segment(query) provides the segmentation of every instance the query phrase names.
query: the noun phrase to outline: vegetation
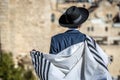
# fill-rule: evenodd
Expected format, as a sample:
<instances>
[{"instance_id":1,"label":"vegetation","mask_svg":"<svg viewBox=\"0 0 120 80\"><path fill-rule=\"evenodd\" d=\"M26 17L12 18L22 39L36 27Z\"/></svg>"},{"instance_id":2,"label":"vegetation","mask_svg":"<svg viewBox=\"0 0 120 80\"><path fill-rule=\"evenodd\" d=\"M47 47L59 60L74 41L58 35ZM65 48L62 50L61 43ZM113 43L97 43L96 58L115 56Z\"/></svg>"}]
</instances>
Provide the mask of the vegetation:
<instances>
[{"instance_id":1,"label":"vegetation","mask_svg":"<svg viewBox=\"0 0 120 80\"><path fill-rule=\"evenodd\" d=\"M0 80L35 80L35 78L31 70L26 70L22 67L19 66L18 68L14 68L14 63L12 58L12 54L10 52L9 54L5 53L2 52L2 60L0 62Z\"/></svg>"}]
</instances>

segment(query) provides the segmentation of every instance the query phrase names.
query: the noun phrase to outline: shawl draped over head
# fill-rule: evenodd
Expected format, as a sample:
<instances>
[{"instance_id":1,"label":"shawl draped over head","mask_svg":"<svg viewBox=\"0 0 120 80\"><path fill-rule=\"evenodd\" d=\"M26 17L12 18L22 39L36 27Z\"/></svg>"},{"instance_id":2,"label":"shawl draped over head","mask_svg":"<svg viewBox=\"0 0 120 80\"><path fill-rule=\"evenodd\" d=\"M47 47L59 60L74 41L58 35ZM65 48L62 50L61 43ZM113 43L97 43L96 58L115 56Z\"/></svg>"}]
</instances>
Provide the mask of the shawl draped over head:
<instances>
[{"instance_id":1,"label":"shawl draped over head","mask_svg":"<svg viewBox=\"0 0 120 80\"><path fill-rule=\"evenodd\" d=\"M99 46L91 37L87 36L86 35L86 40L83 42L78 43L71 46L58 53L57 55L51 54L45 54L39 51L33 50L30 53L31 57L36 73L40 79L41 80L112 80L112 79L108 71L107 66L109 62L108 57Z\"/></svg>"}]
</instances>

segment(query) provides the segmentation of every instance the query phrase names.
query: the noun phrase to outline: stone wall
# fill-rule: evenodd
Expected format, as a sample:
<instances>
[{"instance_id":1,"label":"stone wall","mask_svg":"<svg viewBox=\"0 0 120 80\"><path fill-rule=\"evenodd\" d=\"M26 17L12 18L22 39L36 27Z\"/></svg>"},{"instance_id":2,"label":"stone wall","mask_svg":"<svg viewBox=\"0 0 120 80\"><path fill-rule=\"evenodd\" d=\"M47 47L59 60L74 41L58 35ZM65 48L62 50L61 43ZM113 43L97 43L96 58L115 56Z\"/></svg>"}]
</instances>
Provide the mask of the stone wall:
<instances>
[{"instance_id":1,"label":"stone wall","mask_svg":"<svg viewBox=\"0 0 120 80\"><path fill-rule=\"evenodd\" d=\"M0 38L2 43L1 43L6 49L7 48L11 45L8 44L9 42L9 35L8 35L10 31L9 32L8 25L8 0L0 0ZM5 43L8 45L5 47L4 43Z\"/></svg>"},{"instance_id":2,"label":"stone wall","mask_svg":"<svg viewBox=\"0 0 120 80\"><path fill-rule=\"evenodd\" d=\"M63 32L67 29L59 27L58 27L59 25L55 23L52 23L51 25L50 19L52 11L51 11L52 9L55 10L54 6L50 6L52 5L55 5L55 0L51 0L53 2L49 2L50 0L0 0L0 37L2 44L2 48L3 50L8 52L12 52L14 56L15 57L19 55L29 55L29 51L33 49L36 49L46 53L49 51L49 47L50 41L51 36L61 32ZM109 68L112 75L116 76L116 75L120 74L120 68L113 68L120 65L120 63L118 63L120 55L119 53L120 51L116 49L120 48L120 46L112 46L108 45L106 46L101 46L105 52L109 55L113 55L114 59L113 63L111 64ZM116 28L113 32L113 28L109 33L104 32L104 27L107 26L108 26L110 30L110 25L107 25L109 24L103 26L99 32L99 28L97 28L98 30L94 32L96 33L90 32L88 33L87 31L87 27L92 26L94 26L87 21L86 22L86 23L82 25L81 29L79 29L83 32L88 34L88 35L97 34L102 33L98 36L105 35L111 35L111 33L114 37L117 33L114 31L120 31L120 29ZM96 15L100 15L99 10L98 12L99 14ZM103 9L102 13L104 11ZM60 15L62 14L60 13L59 13ZM105 16L106 15L102 16L105 17ZM115 33L115 35L112 34ZM98 25L97 23L96 25ZM100 24L99 26L101 26ZM100 9L101 11L101 8ZM95 28L96 30L96 27Z\"/></svg>"},{"instance_id":3,"label":"stone wall","mask_svg":"<svg viewBox=\"0 0 120 80\"><path fill-rule=\"evenodd\" d=\"M0 25L1 35L2 49L6 51L11 52L15 55L13 56L24 55L29 54L29 51L32 49L38 49L44 52L48 52L49 50L49 46L51 34L50 17L51 11L50 7L49 0L14 0L0 0Z\"/></svg>"}]
</instances>

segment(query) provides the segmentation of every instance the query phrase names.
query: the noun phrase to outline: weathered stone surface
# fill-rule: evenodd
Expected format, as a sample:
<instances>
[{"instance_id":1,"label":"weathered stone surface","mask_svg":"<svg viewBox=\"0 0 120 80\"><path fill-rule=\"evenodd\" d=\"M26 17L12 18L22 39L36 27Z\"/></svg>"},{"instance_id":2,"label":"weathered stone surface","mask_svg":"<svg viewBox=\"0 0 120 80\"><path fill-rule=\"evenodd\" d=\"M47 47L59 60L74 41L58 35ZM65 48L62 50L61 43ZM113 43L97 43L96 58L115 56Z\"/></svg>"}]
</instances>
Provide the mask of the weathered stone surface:
<instances>
[{"instance_id":1,"label":"weathered stone surface","mask_svg":"<svg viewBox=\"0 0 120 80\"><path fill-rule=\"evenodd\" d=\"M29 51L32 49L38 49L44 52L48 52L49 49L50 37L51 26L50 21L50 8L49 1L47 0L13 0L1 0L0 3L0 12L4 12L2 13L0 13L0 24L1 34L2 48L3 50L12 52L15 55L13 56L22 55L28 54L29 56Z\"/></svg>"},{"instance_id":2,"label":"weathered stone surface","mask_svg":"<svg viewBox=\"0 0 120 80\"><path fill-rule=\"evenodd\" d=\"M59 26L57 21L58 21L59 18L58 17L62 14L58 11L54 11L56 10L56 0L0 0L0 36L2 44L2 49L9 52L12 52L14 56L15 57L19 55L29 55L29 51L33 49L35 49L39 50L43 52L47 52L49 51L49 47L51 35L54 35L58 33L63 32L67 29L59 27L58 26ZM82 32L92 36L105 36L112 37L114 36L119 37L118 32L120 32L120 29L118 28L113 28L112 25L113 22L105 23L108 19L106 16L108 13L113 15L112 16L111 20L115 16L118 11L119 13L119 8L115 5L114 4L112 5L108 2L105 0L103 0L103 1L100 5L95 11L90 14L90 19L83 24L80 30ZM120 53L119 55L120 50L118 50L120 47L119 45L101 45L102 49L109 55L113 55L114 59L113 63L109 66L110 71L112 75L116 76L116 75L120 74L120 69L119 67L115 68L113 68L120 65L120 62L118 62L120 59ZM51 24L50 20L51 14L52 13L51 10L52 10L57 14L55 17L56 21L55 22ZM88 31L88 27L94 27L94 30L92 31ZM72 4L61 4L61 6L70 6L74 4ZM108 27L108 31L105 31L105 27ZM16 64L17 61L18 60L14 60ZM82 2L81 4L78 6L82 6ZM115 0L117 1L119 0Z\"/></svg>"}]
</instances>

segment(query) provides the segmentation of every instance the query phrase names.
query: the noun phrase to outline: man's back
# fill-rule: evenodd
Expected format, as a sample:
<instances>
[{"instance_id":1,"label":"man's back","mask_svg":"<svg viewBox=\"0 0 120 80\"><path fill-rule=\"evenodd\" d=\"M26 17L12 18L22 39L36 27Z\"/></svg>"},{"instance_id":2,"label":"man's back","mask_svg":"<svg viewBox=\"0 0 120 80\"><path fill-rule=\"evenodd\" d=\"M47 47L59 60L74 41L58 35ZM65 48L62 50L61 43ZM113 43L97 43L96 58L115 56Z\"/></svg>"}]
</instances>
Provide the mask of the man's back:
<instances>
[{"instance_id":1,"label":"man's back","mask_svg":"<svg viewBox=\"0 0 120 80\"><path fill-rule=\"evenodd\" d=\"M78 31L80 30L69 30L64 33L59 34L52 37L51 42L50 50L50 54L56 54L70 46L83 41L85 40L85 35L82 33Z\"/></svg>"}]
</instances>

